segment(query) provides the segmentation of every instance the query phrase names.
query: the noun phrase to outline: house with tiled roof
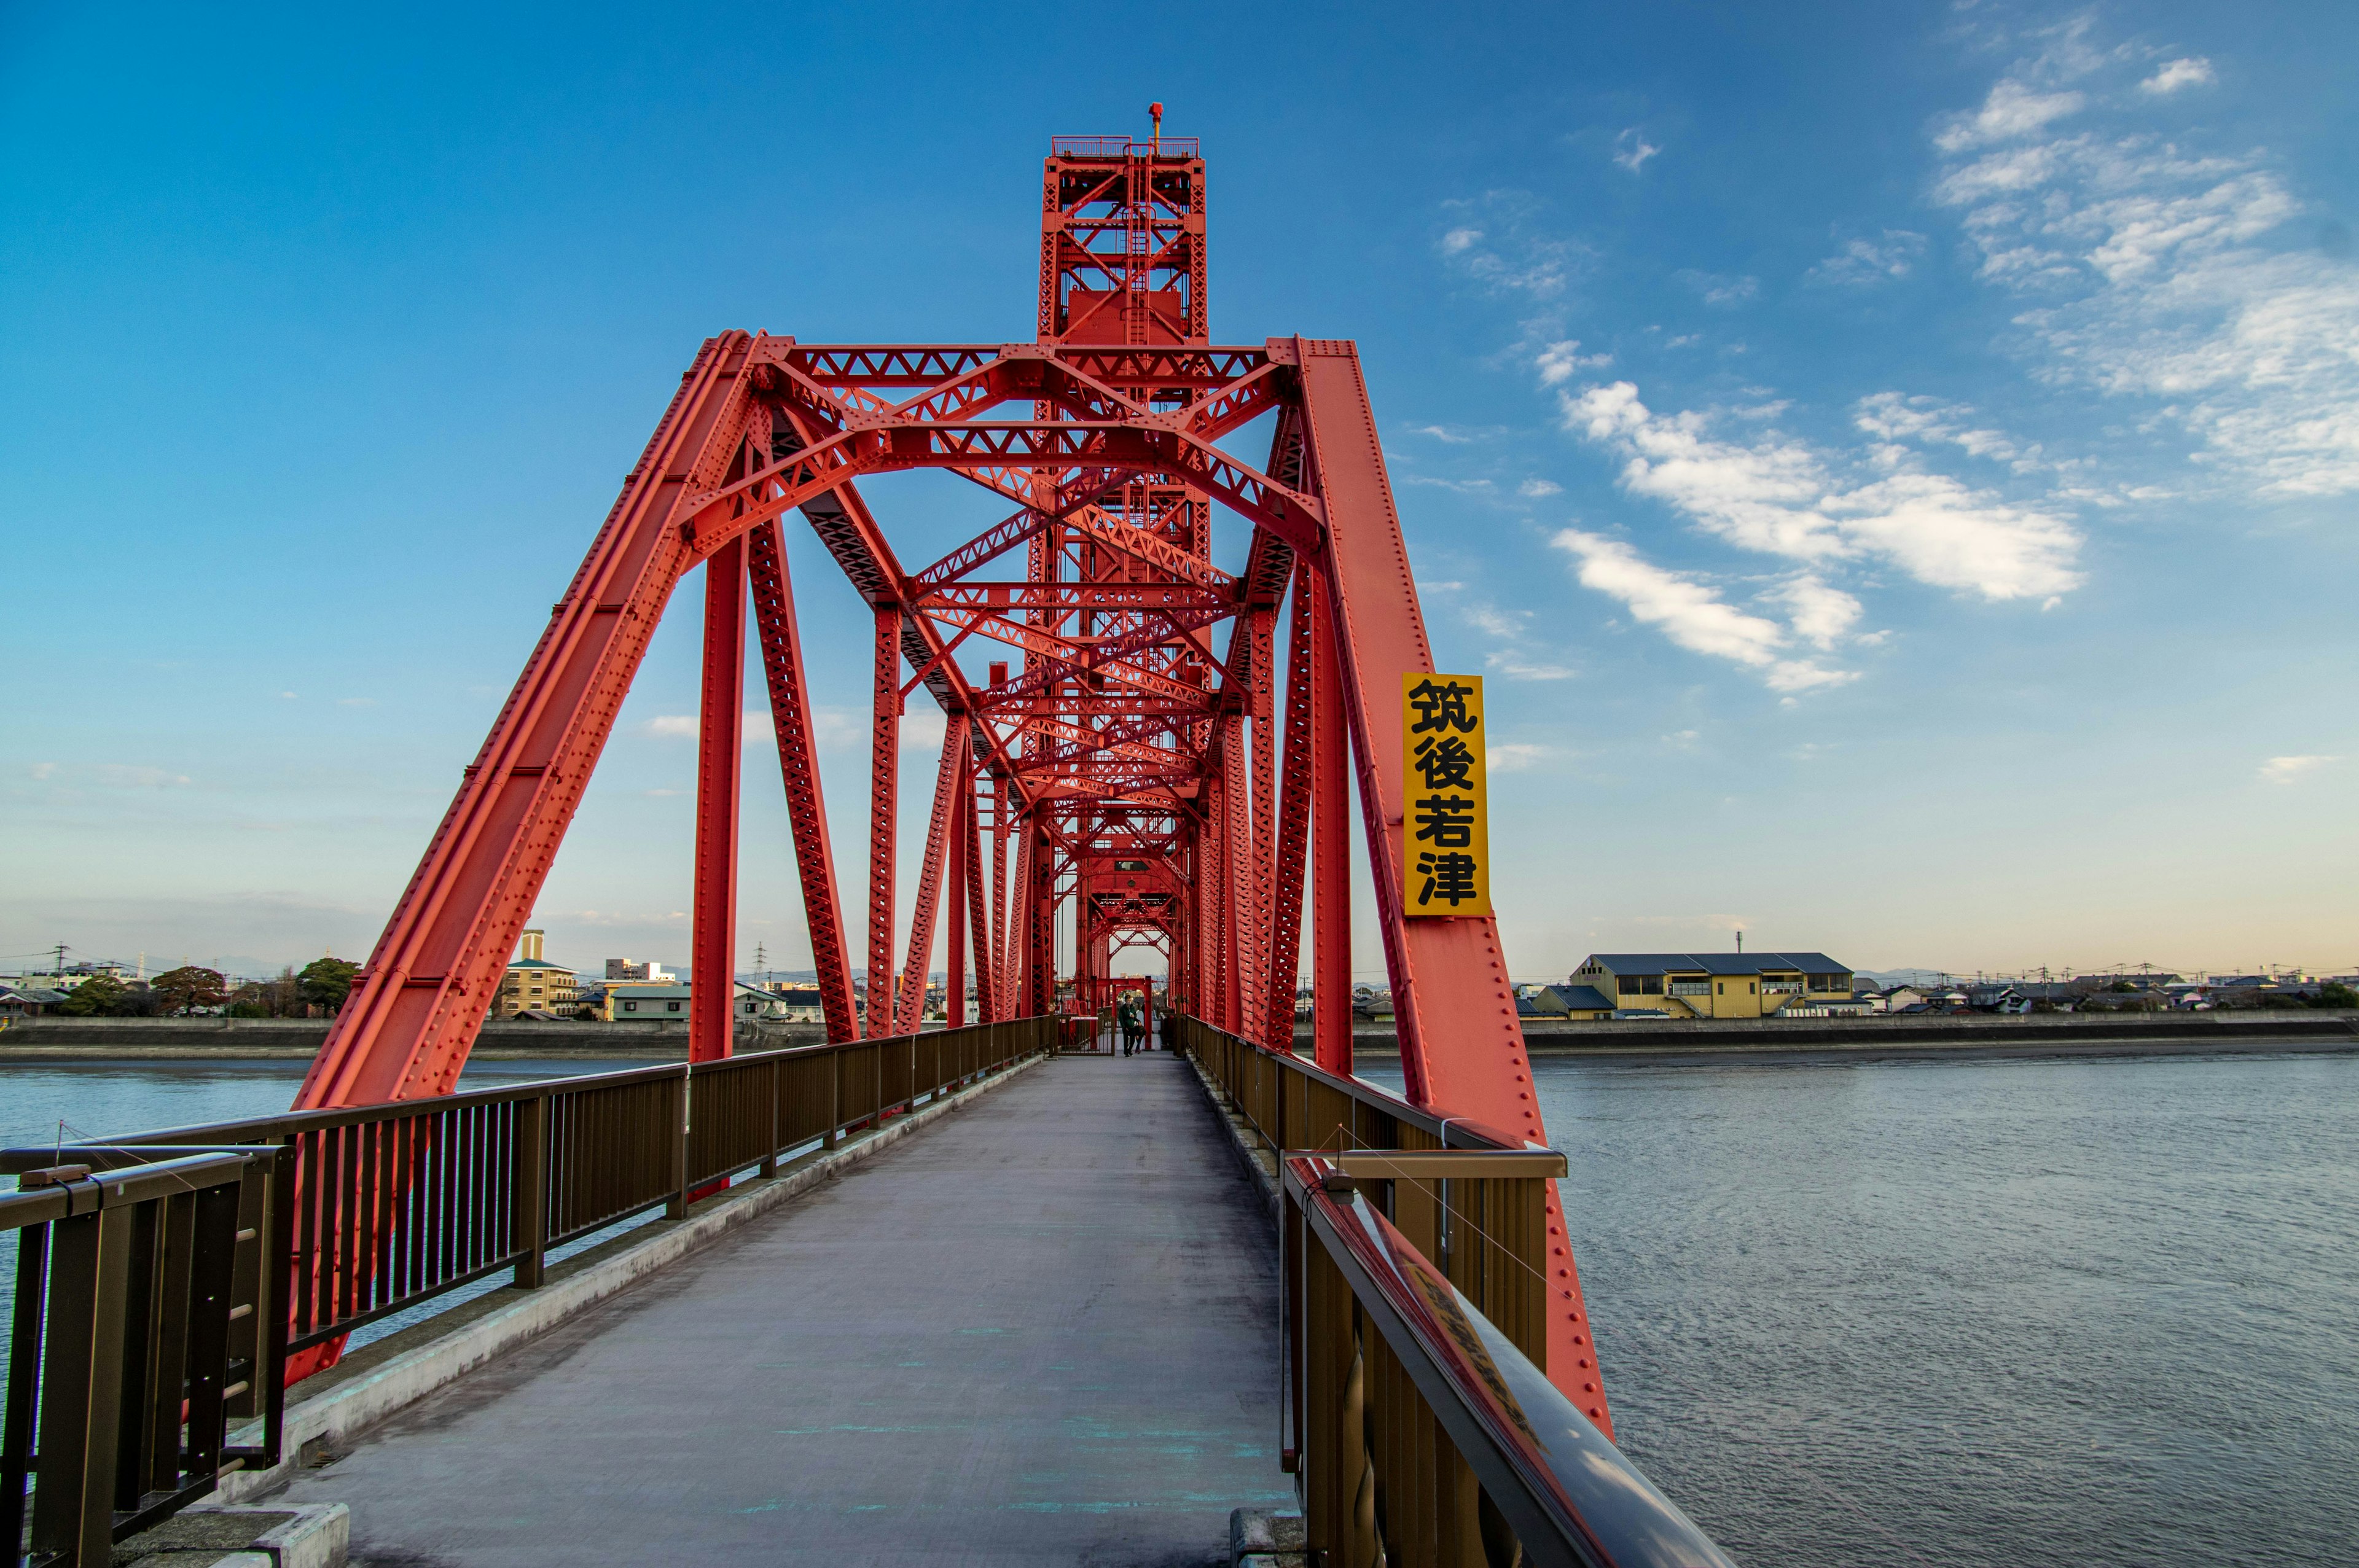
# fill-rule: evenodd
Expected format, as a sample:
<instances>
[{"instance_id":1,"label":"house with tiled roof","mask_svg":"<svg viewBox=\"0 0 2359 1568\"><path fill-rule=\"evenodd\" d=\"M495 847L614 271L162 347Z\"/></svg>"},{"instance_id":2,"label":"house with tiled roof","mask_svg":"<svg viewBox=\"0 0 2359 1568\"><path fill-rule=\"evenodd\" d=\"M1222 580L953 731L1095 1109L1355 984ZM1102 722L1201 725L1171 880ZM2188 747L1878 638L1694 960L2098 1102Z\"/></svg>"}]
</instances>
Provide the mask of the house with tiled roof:
<instances>
[{"instance_id":1,"label":"house with tiled roof","mask_svg":"<svg viewBox=\"0 0 2359 1568\"><path fill-rule=\"evenodd\" d=\"M1593 954L1570 976L1570 984L1592 988L1619 1009L1659 1010L1674 1018L1723 1019L1762 1018L1807 1008L1814 1011L1834 1001L1851 1002L1853 971L1821 952L1739 953L1636 953Z\"/></svg>"}]
</instances>

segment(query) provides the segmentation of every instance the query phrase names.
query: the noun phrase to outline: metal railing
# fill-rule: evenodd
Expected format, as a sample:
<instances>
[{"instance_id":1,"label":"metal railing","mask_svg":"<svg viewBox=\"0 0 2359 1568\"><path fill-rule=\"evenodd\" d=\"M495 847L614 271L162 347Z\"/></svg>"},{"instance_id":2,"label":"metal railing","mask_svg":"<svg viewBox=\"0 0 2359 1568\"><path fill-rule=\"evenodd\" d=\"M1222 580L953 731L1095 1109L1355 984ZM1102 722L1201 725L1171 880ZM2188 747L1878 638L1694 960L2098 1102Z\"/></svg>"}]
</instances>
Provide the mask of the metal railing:
<instances>
[{"instance_id":1,"label":"metal railing","mask_svg":"<svg viewBox=\"0 0 2359 1568\"><path fill-rule=\"evenodd\" d=\"M113 1172L46 1161L49 1168L23 1173L21 1191L0 1195L0 1230L16 1233L16 1271L0 1436L0 1535L7 1562L39 1568L98 1568L110 1561L113 1545L213 1490L223 1473L277 1464L282 1433L289 1206L295 1156L287 1148L211 1151L158 1148L152 1162ZM260 1444L235 1447L227 1443L232 1420L261 1417ZM25 1530L28 1480L37 1477L28 1538Z\"/></svg>"},{"instance_id":2,"label":"metal railing","mask_svg":"<svg viewBox=\"0 0 2359 1568\"><path fill-rule=\"evenodd\" d=\"M1560 1156L1540 1172L1534 1154L1433 1152L1332 1158L1291 1155L1282 1162L1282 1306L1288 1372L1288 1460L1298 1476L1310 1561L1334 1568L1729 1568L1729 1559L1550 1383L1534 1351L1534 1323L1521 1336L1495 1322L1382 1211L1407 1186L1440 1187L1440 1173L1456 1162L1532 1162L1529 1187L1562 1170ZM1371 1177L1393 1189L1389 1197L1370 1191Z\"/></svg>"},{"instance_id":3,"label":"metal railing","mask_svg":"<svg viewBox=\"0 0 2359 1568\"><path fill-rule=\"evenodd\" d=\"M71 1160L102 1173L61 1186L0 1195L0 1211L25 1231L8 1358L7 1476L0 1509L21 1511L30 1462L33 1368L46 1390L81 1386L54 1380L41 1346L69 1346L85 1320L123 1324L122 1366L164 1366L195 1342L153 1291L159 1263L71 1273L83 1295L60 1296L68 1274L42 1264L57 1249L28 1228L163 1202L165 1219L136 1219L173 1270L234 1273L229 1384L220 1397L231 1416L266 1418L263 1463L275 1464L286 1357L314 1347L318 1365L353 1330L506 1269L527 1289L541 1284L550 1250L661 1206L672 1217L745 1171L774 1174L780 1158L810 1144L832 1149L843 1135L1056 1046L1060 1022L1043 1017L484 1089L442 1097L153 1131L96 1143L0 1151L0 1173L32 1173ZM116 1537L213 1488L208 1450L193 1433L212 1431L190 1382L190 1483L160 1501L91 1469L104 1455L40 1440L51 1484L36 1489L36 1526L81 1490L113 1489ZM212 1217L191 1231L165 1199L229 1183L266 1166L273 1181L236 1186L244 1218L226 1239ZM83 1556L35 1556L34 1563L104 1563L87 1547L95 1514L76 1514ZM162 1458L140 1457L130 1468L160 1476Z\"/></svg>"}]
</instances>

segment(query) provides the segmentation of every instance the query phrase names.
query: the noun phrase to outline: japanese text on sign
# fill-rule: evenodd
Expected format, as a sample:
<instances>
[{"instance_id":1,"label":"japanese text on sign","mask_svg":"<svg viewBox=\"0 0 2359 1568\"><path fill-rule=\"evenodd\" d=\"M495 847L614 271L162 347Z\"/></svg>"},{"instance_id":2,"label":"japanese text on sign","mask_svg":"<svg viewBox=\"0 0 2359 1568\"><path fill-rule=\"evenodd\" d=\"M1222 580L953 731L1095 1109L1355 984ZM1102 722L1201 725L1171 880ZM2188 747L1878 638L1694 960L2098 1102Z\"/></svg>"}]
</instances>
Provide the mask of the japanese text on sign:
<instances>
[{"instance_id":1,"label":"japanese text on sign","mask_svg":"<svg viewBox=\"0 0 2359 1568\"><path fill-rule=\"evenodd\" d=\"M1403 848L1405 910L1412 917L1490 915L1486 777L1482 677L1410 673L1403 683L1403 751L1406 783Z\"/></svg>"}]
</instances>

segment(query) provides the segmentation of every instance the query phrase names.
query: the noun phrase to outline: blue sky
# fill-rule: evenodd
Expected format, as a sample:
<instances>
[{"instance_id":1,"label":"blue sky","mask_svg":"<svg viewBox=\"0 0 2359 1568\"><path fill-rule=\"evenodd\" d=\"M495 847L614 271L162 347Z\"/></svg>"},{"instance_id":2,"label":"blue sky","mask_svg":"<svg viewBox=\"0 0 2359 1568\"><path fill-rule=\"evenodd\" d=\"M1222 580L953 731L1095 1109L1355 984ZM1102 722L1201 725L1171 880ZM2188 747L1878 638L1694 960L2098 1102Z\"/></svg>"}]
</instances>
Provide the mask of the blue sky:
<instances>
[{"instance_id":1,"label":"blue sky","mask_svg":"<svg viewBox=\"0 0 2359 1568\"><path fill-rule=\"evenodd\" d=\"M405 10L14 6L0 12L0 511L9 723L0 730L0 964L60 939L87 953L263 966L366 950L496 707L700 339L727 326L859 341L1027 338L1037 165L1051 132L1142 131L1150 97L1212 161L1214 335L1351 335L1363 345L1440 662L1492 676L1496 894L1516 972L1559 977L1593 948L1820 947L1857 967L2358 965L2359 663L2359 206L2349 7L1484 6L1199 6L1126 41L1069 8ZM691 741L694 595L656 643L541 903L556 957L685 957ZM789 546L819 668L840 848L859 853L865 637L856 600L802 534ZM744 932L783 968L806 961L782 808L755 752ZM952 481L906 475L871 492L909 558L985 514ZM922 798L938 727L912 719L907 791Z\"/></svg>"}]
</instances>

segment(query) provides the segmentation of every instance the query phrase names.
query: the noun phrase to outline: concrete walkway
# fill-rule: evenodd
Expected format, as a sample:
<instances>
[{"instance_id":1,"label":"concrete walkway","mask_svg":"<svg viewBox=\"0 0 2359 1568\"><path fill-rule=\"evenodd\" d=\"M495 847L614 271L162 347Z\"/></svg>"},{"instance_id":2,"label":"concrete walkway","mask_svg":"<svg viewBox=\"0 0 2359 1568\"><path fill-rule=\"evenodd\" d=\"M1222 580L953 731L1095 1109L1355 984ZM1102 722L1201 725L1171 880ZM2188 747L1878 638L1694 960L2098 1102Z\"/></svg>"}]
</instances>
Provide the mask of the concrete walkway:
<instances>
[{"instance_id":1,"label":"concrete walkway","mask_svg":"<svg viewBox=\"0 0 2359 1568\"><path fill-rule=\"evenodd\" d=\"M377 1568L506 1564L1014 1563L1190 1564L1224 1559L1228 1510L1292 1504L1277 1456L1278 1382L1272 1245L1266 1220L1185 1064L1161 1054L1053 1060L857 1171L420 1402L358 1441L350 1455L293 1481L277 1498L351 1505L353 1562Z\"/></svg>"}]
</instances>

